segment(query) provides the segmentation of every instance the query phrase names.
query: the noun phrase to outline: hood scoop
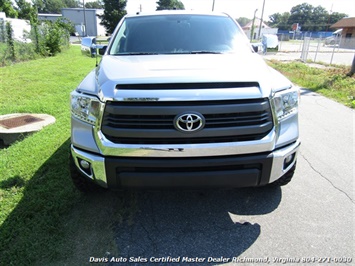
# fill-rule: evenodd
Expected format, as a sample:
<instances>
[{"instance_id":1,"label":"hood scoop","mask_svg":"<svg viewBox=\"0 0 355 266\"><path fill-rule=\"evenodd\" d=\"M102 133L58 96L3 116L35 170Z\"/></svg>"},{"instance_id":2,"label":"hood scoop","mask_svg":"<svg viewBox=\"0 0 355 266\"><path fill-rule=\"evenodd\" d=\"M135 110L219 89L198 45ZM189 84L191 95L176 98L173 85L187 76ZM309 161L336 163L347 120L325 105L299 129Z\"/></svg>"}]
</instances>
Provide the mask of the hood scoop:
<instances>
[{"instance_id":1,"label":"hood scoop","mask_svg":"<svg viewBox=\"0 0 355 266\"><path fill-rule=\"evenodd\" d=\"M116 85L116 90L165 90L194 89L219 89L238 88L255 87L259 87L259 84L256 82L228 82L220 83L211 82L207 83L162 83L140 84L120 84Z\"/></svg>"}]
</instances>

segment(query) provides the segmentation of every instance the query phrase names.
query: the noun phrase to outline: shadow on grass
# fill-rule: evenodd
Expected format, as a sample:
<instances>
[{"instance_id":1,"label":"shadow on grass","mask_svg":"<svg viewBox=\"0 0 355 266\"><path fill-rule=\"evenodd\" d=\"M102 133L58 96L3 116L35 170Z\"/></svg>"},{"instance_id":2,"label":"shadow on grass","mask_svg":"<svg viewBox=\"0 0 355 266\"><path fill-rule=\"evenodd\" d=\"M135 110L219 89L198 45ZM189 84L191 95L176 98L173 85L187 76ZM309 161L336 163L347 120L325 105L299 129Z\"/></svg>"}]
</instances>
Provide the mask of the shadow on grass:
<instances>
[{"instance_id":1,"label":"shadow on grass","mask_svg":"<svg viewBox=\"0 0 355 266\"><path fill-rule=\"evenodd\" d=\"M21 197L16 206L0 227L0 265L83 265L77 262L76 258L82 262L82 256L86 258L91 254L96 255L96 251L107 250L113 250L112 245L113 241L111 219L119 217L110 213L111 210L119 206L120 199L114 193L94 194L85 197L75 189L70 179L68 167L68 160L70 140L68 138L38 170L29 181L25 182L21 177L15 176L1 182L0 187L8 192L6 195L13 197L15 202L16 197ZM112 241L108 244L108 234L110 234Z\"/></svg>"},{"instance_id":2,"label":"shadow on grass","mask_svg":"<svg viewBox=\"0 0 355 266\"><path fill-rule=\"evenodd\" d=\"M110 192L82 195L74 187L70 179L68 167L68 157L70 140L68 138L40 168L29 181L25 183L18 175L0 183L2 189L10 190L16 188L23 189L23 196L11 213L0 227L0 265L90 265L90 258L113 258L139 256L146 258L167 256L176 257L182 256L207 258L224 256L230 258L240 255L258 239L262 227L254 220L255 216L265 215L275 210L281 201L281 189L262 188L258 189L240 189L233 191L172 191Z\"/></svg>"},{"instance_id":3,"label":"shadow on grass","mask_svg":"<svg viewBox=\"0 0 355 266\"><path fill-rule=\"evenodd\" d=\"M3 189L10 189L14 187L19 188L24 186L25 185L25 181L21 177L17 176L10 178L6 180L0 182L0 188Z\"/></svg>"}]
</instances>

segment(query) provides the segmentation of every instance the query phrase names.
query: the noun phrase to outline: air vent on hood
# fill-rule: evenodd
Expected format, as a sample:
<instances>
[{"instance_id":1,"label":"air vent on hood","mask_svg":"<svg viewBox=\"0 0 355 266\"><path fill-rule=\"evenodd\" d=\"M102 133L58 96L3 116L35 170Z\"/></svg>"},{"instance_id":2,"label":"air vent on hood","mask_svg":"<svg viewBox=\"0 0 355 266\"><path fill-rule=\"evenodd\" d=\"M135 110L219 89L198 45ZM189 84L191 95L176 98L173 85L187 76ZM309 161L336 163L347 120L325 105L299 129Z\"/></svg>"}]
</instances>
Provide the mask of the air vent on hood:
<instances>
[{"instance_id":1,"label":"air vent on hood","mask_svg":"<svg viewBox=\"0 0 355 266\"><path fill-rule=\"evenodd\" d=\"M158 90L163 89L161 90L176 89L220 89L229 88L252 87L259 87L259 84L256 82L225 82L221 83L213 82L211 83L163 83L141 84L120 84L116 85L116 89L123 90Z\"/></svg>"}]
</instances>

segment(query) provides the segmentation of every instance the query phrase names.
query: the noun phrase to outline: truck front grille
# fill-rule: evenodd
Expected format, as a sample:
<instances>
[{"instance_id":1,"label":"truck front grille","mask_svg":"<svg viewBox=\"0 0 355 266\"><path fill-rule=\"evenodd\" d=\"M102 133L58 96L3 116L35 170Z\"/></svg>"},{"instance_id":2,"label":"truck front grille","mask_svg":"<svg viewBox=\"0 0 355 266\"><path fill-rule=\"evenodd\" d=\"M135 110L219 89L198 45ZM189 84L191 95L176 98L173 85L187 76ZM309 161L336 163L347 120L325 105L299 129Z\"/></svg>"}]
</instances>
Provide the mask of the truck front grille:
<instances>
[{"instance_id":1,"label":"truck front grille","mask_svg":"<svg viewBox=\"0 0 355 266\"><path fill-rule=\"evenodd\" d=\"M107 102L102 122L102 131L106 138L115 143L130 144L183 144L227 142L258 140L266 136L273 129L273 123L272 116L268 99L253 99L251 100L240 100L184 102ZM179 115L187 112L197 112L203 115L205 119L205 127L200 131L188 133L178 131L174 125L174 118Z\"/></svg>"}]
</instances>

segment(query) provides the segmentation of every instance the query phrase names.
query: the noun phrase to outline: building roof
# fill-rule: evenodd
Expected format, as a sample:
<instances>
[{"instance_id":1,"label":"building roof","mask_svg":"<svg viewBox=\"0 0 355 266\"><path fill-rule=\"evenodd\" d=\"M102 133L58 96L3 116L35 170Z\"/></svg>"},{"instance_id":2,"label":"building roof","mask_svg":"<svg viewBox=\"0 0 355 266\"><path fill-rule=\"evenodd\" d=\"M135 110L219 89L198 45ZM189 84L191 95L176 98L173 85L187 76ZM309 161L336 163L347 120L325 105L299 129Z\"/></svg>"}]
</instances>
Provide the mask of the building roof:
<instances>
[{"instance_id":1,"label":"building roof","mask_svg":"<svg viewBox=\"0 0 355 266\"><path fill-rule=\"evenodd\" d=\"M260 20L259 18L255 18L254 24L254 28L259 28L260 24ZM244 26L242 28L245 30L251 29L252 25L252 21L251 21ZM271 28L263 22L262 24L262 28Z\"/></svg>"},{"instance_id":2,"label":"building roof","mask_svg":"<svg viewBox=\"0 0 355 266\"><path fill-rule=\"evenodd\" d=\"M42 13L38 13L38 16L41 17L62 17L62 14L52 14Z\"/></svg>"},{"instance_id":3,"label":"building roof","mask_svg":"<svg viewBox=\"0 0 355 266\"><path fill-rule=\"evenodd\" d=\"M336 24L331 25L331 28L347 28L352 27L350 28L354 27L355 29L355 17L346 17L348 18L344 18L335 23Z\"/></svg>"}]
</instances>

